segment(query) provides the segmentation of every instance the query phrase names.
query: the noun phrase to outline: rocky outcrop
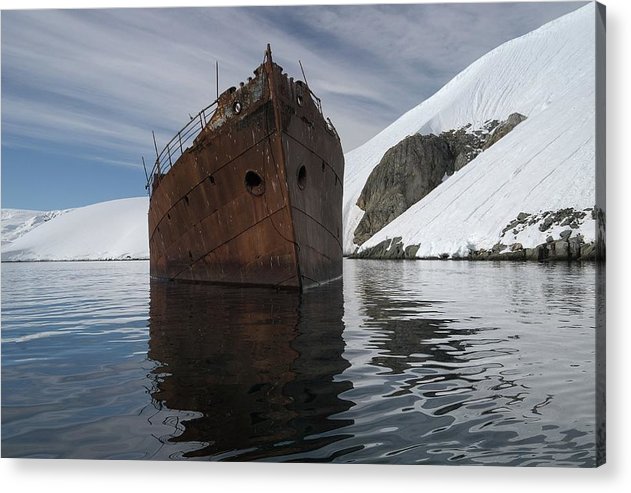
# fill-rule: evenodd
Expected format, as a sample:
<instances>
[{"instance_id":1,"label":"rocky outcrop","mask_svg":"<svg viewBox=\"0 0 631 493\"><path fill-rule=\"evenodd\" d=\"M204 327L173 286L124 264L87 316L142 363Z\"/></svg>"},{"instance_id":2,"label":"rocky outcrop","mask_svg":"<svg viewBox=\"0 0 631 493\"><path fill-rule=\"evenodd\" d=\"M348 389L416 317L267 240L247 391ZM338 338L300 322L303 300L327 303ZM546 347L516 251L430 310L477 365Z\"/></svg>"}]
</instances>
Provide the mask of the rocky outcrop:
<instances>
[{"instance_id":1,"label":"rocky outcrop","mask_svg":"<svg viewBox=\"0 0 631 493\"><path fill-rule=\"evenodd\" d=\"M507 245L499 243L488 250L484 249L470 251L468 256L450 255L446 253L433 257L424 257L422 259L496 261L514 260L525 261L588 261L597 259L597 250L595 242L584 242L583 236L579 235L574 237L567 236L556 239L549 237L547 242L538 245L532 248L525 248L519 243ZM385 240L374 246L360 251L350 256L352 258L375 259L387 260L394 259L415 259L420 245L410 245L406 247L402 242L401 236Z\"/></svg>"},{"instance_id":2,"label":"rocky outcrop","mask_svg":"<svg viewBox=\"0 0 631 493\"><path fill-rule=\"evenodd\" d=\"M389 259L414 259L419 248L419 245L410 245L404 248L401 237L394 238L385 240L374 246L352 255L351 258Z\"/></svg>"},{"instance_id":3,"label":"rocky outcrop","mask_svg":"<svg viewBox=\"0 0 631 493\"><path fill-rule=\"evenodd\" d=\"M552 261L594 260L596 257L596 248L594 242L585 243L583 237L579 235L571 237L565 232L556 241L552 236L548 237L547 242L538 245L532 248L524 248L521 244L517 243L510 245L504 245L499 243L490 250L483 249L476 251L471 251L468 258L471 260L519 260Z\"/></svg>"},{"instance_id":4,"label":"rocky outcrop","mask_svg":"<svg viewBox=\"0 0 631 493\"><path fill-rule=\"evenodd\" d=\"M430 259L505 260L540 261L569 261L604 260L604 252L599 251L598 242L586 242L581 232L585 220L599 221L604 214L597 208L587 208L579 211L571 207L553 211L546 211L535 213L521 212L503 228L499 235L499 241L489 249L482 248L478 249L472 244L457 253L444 253L428 257L416 257L421 245L417 244L405 246L401 236L385 240L374 246L357 251L352 257L357 258L386 259L410 259L415 258ZM524 247L518 238L522 238L532 244L530 238L533 231L546 232L546 241L533 247Z\"/></svg>"},{"instance_id":5,"label":"rocky outcrop","mask_svg":"<svg viewBox=\"0 0 631 493\"><path fill-rule=\"evenodd\" d=\"M598 207L594 207L592 211L592 217L596 222L597 227L596 234L596 250L595 254L597 260L601 261L605 261L606 257L606 215L603 209Z\"/></svg>"},{"instance_id":6,"label":"rocky outcrop","mask_svg":"<svg viewBox=\"0 0 631 493\"><path fill-rule=\"evenodd\" d=\"M448 143L442 136L417 134L408 137L387 151L380 162L371 173L359 197L357 204L365 213L356 230L354 240L356 244L361 244L441 183L445 175L451 175L454 171L454 154Z\"/></svg>"},{"instance_id":7,"label":"rocky outcrop","mask_svg":"<svg viewBox=\"0 0 631 493\"><path fill-rule=\"evenodd\" d=\"M482 150L486 150L515 128L519 124L527 118L525 116L518 113L514 113L508 116L506 121L502 122L495 128L491 134L486 140L483 146Z\"/></svg>"},{"instance_id":8,"label":"rocky outcrop","mask_svg":"<svg viewBox=\"0 0 631 493\"><path fill-rule=\"evenodd\" d=\"M417 134L409 136L388 150L369 176L357 202L358 206L365 212L354 233L354 242L360 245L443 182L447 178L467 164L486 148L504 136L526 117L517 113L510 115L506 121L488 120L482 128L471 130L471 124L457 130L452 130L436 135L423 135Z\"/></svg>"},{"instance_id":9,"label":"rocky outcrop","mask_svg":"<svg viewBox=\"0 0 631 493\"><path fill-rule=\"evenodd\" d=\"M470 258L474 260L536 260L540 261L551 260L592 260L596 258L595 242L585 242L583 236L577 231L586 219L594 219L594 208L579 210L570 207L554 211L545 211L537 213L520 212L517 217L504 227L500 234L500 240L489 252L483 249L470 252ZM535 228L540 232L557 232L546 236L546 242L531 248L525 248L516 240L522 232L530 228Z\"/></svg>"},{"instance_id":10,"label":"rocky outcrop","mask_svg":"<svg viewBox=\"0 0 631 493\"><path fill-rule=\"evenodd\" d=\"M532 213L520 212L517 217L506 225L502 230L500 234L501 239L511 235L516 236L523 231L528 228L536 226L540 232L545 232L556 226L568 228L570 232L579 228L585 218L589 216L594 217L593 208L587 208L583 210L577 210L570 207L554 211L546 211L538 213Z\"/></svg>"}]
</instances>

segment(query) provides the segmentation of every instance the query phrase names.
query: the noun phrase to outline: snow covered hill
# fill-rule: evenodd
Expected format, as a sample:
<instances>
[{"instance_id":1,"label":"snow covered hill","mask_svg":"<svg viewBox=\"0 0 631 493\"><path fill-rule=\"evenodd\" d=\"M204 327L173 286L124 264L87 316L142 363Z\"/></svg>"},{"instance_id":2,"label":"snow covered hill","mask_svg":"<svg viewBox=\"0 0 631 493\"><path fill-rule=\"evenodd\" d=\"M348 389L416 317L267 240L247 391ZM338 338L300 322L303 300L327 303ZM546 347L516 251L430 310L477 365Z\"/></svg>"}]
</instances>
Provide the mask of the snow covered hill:
<instances>
[{"instance_id":1,"label":"snow covered hill","mask_svg":"<svg viewBox=\"0 0 631 493\"><path fill-rule=\"evenodd\" d=\"M2 247L2 261L47 260L95 260L118 259L145 259L149 257L147 223L148 197L140 197L105 202L70 210L54 217ZM5 214L16 222L23 214L13 214L3 209L3 230Z\"/></svg>"},{"instance_id":2,"label":"snow covered hill","mask_svg":"<svg viewBox=\"0 0 631 493\"><path fill-rule=\"evenodd\" d=\"M480 129L490 119L505 120L509 114L517 112L527 116L526 120L505 137L485 151L364 243L362 249L376 245L388 238L401 237L404 245L421 244L415 256L465 255L475 249L489 249L499 241L520 242L526 248L545 242L548 235L567 228L540 230L538 222L507 238L501 236L503 230L523 212L534 215L571 207L578 211L595 206L595 5L591 3L524 36L507 42L476 61L430 98L408 112L364 145L347 154L344 199L344 252L348 254L354 252L353 234L363 214L356 202L369 175L387 150L407 136L415 133L428 134L461 128L468 124ZM582 234L586 242L595 240L595 224L590 213L572 233Z\"/></svg>"},{"instance_id":3,"label":"snow covered hill","mask_svg":"<svg viewBox=\"0 0 631 493\"><path fill-rule=\"evenodd\" d=\"M0 234L2 246L9 244L30 231L35 228L61 214L68 210L43 211L12 209L2 209L0 217L1 227L1 232Z\"/></svg>"}]
</instances>

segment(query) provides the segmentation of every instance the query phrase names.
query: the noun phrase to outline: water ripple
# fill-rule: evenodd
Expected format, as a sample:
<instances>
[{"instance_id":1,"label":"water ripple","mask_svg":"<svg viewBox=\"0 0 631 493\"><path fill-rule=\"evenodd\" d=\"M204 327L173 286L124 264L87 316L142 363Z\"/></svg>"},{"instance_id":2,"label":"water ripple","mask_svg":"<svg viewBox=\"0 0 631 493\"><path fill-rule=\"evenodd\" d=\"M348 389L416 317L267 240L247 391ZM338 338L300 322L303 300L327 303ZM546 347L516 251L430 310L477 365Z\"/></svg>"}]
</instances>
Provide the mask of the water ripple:
<instances>
[{"instance_id":1,"label":"water ripple","mask_svg":"<svg viewBox=\"0 0 631 493\"><path fill-rule=\"evenodd\" d=\"M288 292L148 282L148 262L2 264L2 444L4 456L131 459L290 461L368 463L590 466L595 462L595 370L595 266L492 263L344 261L344 281L300 295Z\"/></svg>"}]
</instances>

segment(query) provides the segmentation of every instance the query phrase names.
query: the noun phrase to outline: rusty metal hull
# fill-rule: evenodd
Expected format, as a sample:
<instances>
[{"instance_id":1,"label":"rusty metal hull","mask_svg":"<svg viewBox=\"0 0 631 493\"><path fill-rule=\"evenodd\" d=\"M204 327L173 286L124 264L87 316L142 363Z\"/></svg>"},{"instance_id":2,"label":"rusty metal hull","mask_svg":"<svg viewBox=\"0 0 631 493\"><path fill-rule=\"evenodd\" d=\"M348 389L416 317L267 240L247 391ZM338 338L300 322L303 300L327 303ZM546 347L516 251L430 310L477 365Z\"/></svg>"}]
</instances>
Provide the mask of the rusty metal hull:
<instances>
[{"instance_id":1,"label":"rusty metal hull","mask_svg":"<svg viewBox=\"0 0 631 493\"><path fill-rule=\"evenodd\" d=\"M339 137L322 115L318 104L305 84L287 77L270 57L255 71L256 77L239 89L232 88L221 95L215 113L196 138L164 175L158 170L153 177L149 213L150 270L153 277L162 279L304 288L320 284L342 276L342 190L344 163Z\"/></svg>"}]
</instances>

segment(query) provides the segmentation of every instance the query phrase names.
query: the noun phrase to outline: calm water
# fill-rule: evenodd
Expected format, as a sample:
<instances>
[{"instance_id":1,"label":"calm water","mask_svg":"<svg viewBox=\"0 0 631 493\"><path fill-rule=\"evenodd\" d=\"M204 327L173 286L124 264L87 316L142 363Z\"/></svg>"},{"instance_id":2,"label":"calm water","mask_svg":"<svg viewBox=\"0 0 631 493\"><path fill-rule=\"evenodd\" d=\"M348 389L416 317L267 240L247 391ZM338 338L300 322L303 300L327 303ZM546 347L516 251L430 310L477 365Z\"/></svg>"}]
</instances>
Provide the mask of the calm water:
<instances>
[{"instance_id":1,"label":"calm water","mask_svg":"<svg viewBox=\"0 0 631 493\"><path fill-rule=\"evenodd\" d=\"M9 457L128 459L239 460L322 462L592 466L595 460L595 265L345 260L344 281L301 294L285 292L149 282L147 262L103 262L2 264L2 456Z\"/></svg>"}]
</instances>

